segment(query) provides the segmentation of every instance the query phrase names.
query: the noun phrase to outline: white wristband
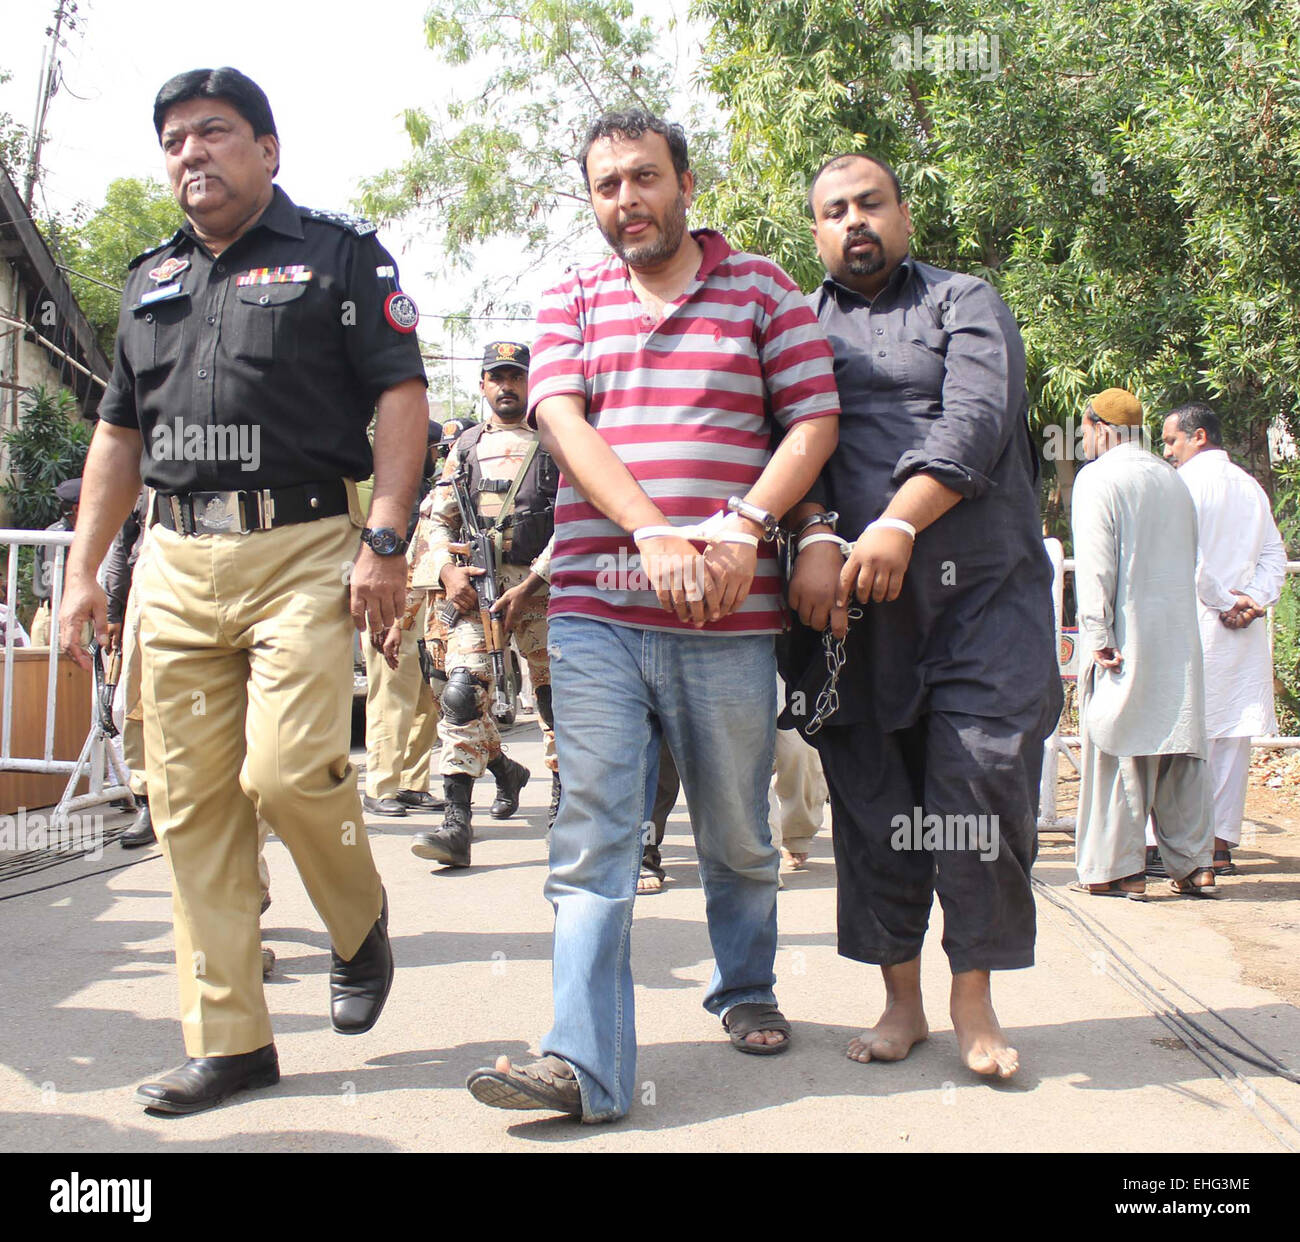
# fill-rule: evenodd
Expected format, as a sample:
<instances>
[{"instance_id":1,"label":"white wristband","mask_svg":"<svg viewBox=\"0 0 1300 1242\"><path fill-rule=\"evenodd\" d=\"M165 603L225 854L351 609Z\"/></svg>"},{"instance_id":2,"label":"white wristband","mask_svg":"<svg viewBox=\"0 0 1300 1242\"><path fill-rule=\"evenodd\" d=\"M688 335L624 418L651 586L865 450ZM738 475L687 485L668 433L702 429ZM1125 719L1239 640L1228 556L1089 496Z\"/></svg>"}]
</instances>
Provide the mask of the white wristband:
<instances>
[{"instance_id":1,"label":"white wristband","mask_svg":"<svg viewBox=\"0 0 1300 1242\"><path fill-rule=\"evenodd\" d=\"M845 558L851 552L851 545L839 536L832 533L816 533L805 536L797 542L796 553L802 552L806 547L816 543L832 543L838 545Z\"/></svg>"},{"instance_id":2,"label":"white wristband","mask_svg":"<svg viewBox=\"0 0 1300 1242\"><path fill-rule=\"evenodd\" d=\"M743 531L732 531L728 530L715 536L712 542L723 542L744 544L757 549L759 542L758 537Z\"/></svg>"},{"instance_id":3,"label":"white wristband","mask_svg":"<svg viewBox=\"0 0 1300 1242\"><path fill-rule=\"evenodd\" d=\"M646 539L672 537L678 537L682 535L682 529L669 525L662 525L658 526L646 526L633 530L632 536L635 543L639 543Z\"/></svg>"},{"instance_id":4,"label":"white wristband","mask_svg":"<svg viewBox=\"0 0 1300 1242\"><path fill-rule=\"evenodd\" d=\"M881 517L870 523L865 529L869 530L880 528L895 529L907 534L914 542L917 532L913 525L902 519L890 517Z\"/></svg>"}]
</instances>

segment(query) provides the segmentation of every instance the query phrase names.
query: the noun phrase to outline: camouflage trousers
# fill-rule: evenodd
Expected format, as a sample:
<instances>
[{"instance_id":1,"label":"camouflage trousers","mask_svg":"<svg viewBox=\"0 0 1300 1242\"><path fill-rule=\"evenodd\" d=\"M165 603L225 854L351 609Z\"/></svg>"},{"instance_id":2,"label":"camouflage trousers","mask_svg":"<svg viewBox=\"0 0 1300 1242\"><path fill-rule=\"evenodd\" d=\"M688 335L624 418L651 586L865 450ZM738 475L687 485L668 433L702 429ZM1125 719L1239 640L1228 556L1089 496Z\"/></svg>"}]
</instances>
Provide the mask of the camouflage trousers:
<instances>
[{"instance_id":1,"label":"camouflage trousers","mask_svg":"<svg viewBox=\"0 0 1300 1242\"><path fill-rule=\"evenodd\" d=\"M459 618L448 632L445 659L447 677L464 667L476 680L476 718L462 725L449 721L445 714L439 720L438 733L441 744L441 775L463 774L478 778L501 753L500 734L489 712L494 688L494 675L479 612ZM534 692L551 683L547 650L547 592L541 589L527 601L523 615L511 637L521 656L527 661ZM498 576L502 592L522 582L529 574L528 566L502 565ZM552 772L557 770L553 732L538 716L545 742L545 766Z\"/></svg>"}]
</instances>

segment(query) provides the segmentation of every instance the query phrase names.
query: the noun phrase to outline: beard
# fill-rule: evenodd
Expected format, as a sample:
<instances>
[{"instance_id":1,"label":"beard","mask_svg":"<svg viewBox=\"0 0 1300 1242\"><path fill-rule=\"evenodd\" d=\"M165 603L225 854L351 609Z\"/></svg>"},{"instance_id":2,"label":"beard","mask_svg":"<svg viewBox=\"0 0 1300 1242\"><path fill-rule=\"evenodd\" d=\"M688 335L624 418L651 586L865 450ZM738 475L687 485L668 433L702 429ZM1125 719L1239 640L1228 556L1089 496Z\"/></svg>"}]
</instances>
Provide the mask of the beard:
<instances>
[{"instance_id":1,"label":"beard","mask_svg":"<svg viewBox=\"0 0 1300 1242\"><path fill-rule=\"evenodd\" d=\"M873 230L863 229L846 238L844 244L845 269L850 274L857 276L870 276L882 270L886 262L882 240ZM849 246L862 241L870 241L875 243L876 248L874 252L855 254L849 252Z\"/></svg>"},{"instance_id":2,"label":"beard","mask_svg":"<svg viewBox=\"0 0 1300 1242\"><path fill-rule=\"evenodd\" d=\"M659 221L650 216L638 216L628 221L622 221L623 225L644 219L650 219L657 227L657 235L654 239L640 243L624 244L617 231L612 232L602 228L602 233L615 253L631 267L650 267L670 259L680 247L686 231L686 206L684 194L680 190L677 198L665 212L663 220Z\"/></svg>"}]
</instances>

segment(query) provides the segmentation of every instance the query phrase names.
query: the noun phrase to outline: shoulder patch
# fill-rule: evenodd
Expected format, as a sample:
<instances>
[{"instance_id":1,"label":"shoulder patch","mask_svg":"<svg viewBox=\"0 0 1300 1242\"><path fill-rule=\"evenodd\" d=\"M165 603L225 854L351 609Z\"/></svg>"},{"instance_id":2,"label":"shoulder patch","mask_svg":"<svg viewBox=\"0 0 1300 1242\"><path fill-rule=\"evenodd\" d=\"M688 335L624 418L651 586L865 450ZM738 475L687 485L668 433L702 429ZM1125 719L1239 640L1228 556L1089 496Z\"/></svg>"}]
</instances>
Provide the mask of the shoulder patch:
<instances>
[{"instance_id":1,"label":"shoulder patch","mask_svg":"<svg viewBox=\"0 0 1300 1242\"><path fill-rule=\"evenodd\" d=\"M376 232L377 226L366 218L345 213L300 207L300 212L304 218L325 222L347 230L358 236L365 236Z\"/></svg>"},{"instance_id":2,"label":"shoulder patch","mask_svg":"<svg viewBox=\"0 0 1300 1242\"><path fill-rule=\"evenodd\" d=\"M143 262L178 241L182 235L180 229L175 234L133 258L128 265L128 270L133 270Z\"/></svg>"}]
</instances>

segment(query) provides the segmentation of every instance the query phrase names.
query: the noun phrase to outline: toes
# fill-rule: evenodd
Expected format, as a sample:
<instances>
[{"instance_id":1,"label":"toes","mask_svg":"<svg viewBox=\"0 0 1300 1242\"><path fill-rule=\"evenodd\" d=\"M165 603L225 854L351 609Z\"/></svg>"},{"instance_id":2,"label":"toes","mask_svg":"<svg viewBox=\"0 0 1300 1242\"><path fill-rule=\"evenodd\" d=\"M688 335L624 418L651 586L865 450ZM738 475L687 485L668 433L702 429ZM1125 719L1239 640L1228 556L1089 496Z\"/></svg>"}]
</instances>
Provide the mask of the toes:
<instances>
[{"instance_id":1,"label":"toes","mask_svg":"<svg viewBox=\"0 0 1300 1242\"><path fill-rule=\"evenodd\" d=\"M509 1074L511 1070L511 1064L507 1056L502 1055L497 1058L495 1064L495 1070L500 1073L505 1074Z\"/></svg>"},{"instance_id":2,"label":"toes","mask_svg":"<svg viewBox=\"0 0 1300 1242\"><path fill-rule=\"evenodd\" d=\"M846 1054L848 1058L860 1063L868 1063L871 1059L871 1051L867 1044L857 1037L850 1041Z\"/></svg>"},{"instance_id":3,"label":"toes","mask_svg":"<svg viewBox=\"0 0 1300 1242\"><path fill-rule=\"evenodd\" d=\"M1010 1078L1016 1073L1019 1067L1018 1052L1012 1048L997 1050L994 1056L997 1063L999 1076L1003 1078Z\"/></svg>"}]
</instances>

